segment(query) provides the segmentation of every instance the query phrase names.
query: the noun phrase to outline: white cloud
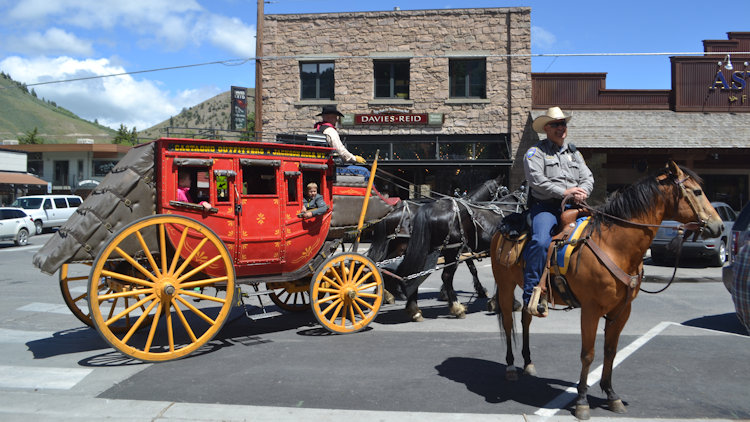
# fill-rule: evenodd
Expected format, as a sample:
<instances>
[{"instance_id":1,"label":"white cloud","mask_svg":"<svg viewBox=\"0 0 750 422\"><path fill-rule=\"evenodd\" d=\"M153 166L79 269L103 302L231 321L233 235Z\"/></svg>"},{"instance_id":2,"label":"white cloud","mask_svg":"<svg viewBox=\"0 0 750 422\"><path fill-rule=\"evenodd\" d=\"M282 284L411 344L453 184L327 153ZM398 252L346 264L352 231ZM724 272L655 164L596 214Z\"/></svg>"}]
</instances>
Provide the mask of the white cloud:
<instances>
[{"instance_id":1,"label":"white cloud","mask_svg":"<svg viewBox=\"0 0 750 422\"><path fill-rule=\"evenodd\" d=\"M158 44L163 50L176 51L182 49L189 45L197 46L208 44L241 58L254 56L255 47L255 27L244 23L236 18L210 13L195 0L110 0L104 4L97 0L25 0L17 5L8 12L8 16L20 27L27 25L41 27L54 25L89 30L113 30L129 32L132 36L131 43L143 48L152 48ZM56 54L75 54L77 51L59 50ZM22 52L39 53L39 48ZM45 52L54 52L54 47L50 46ZM82 40L76 40L78 44L82 44Z\"/></svg>"},{"instance_id":2,"label":"white cloud","mask_svg":"<svg viewBox=\"0 0 750 422\"><path fill-rule=\"evenodd\" d=\"M59 105L75 112L82 118L92 121L96 118L99 123L117 129L121 123L131 128L146 129L178 113L184 107L191 106L221 92L217 87L209 87L172 94L159 88L155 82L146 80L136 80L128 75L64 83L33 86L38 96L53 100ZM98 59L78 60L68 57L27 59L14 56L0 61L0 69L9 74L16 80L29 84L48 81L77 78L126 72L124 68L114 65L108 59Z\"/></svg>"},{"instance_id":3,"label":"white cloud","mask_svg":"<svg viewBox=\"0 0 750 422\"><path fill-rule=\"evenodd\" d=\"M531 41L532 47L535 47L543 49L548 49L554 47L557 43L557 39L555 35L541 27L535 26L531 26Z\"/></svg>"},{"instance_id":4,"label":"white cloud","mask_svg":"<svg viewBox=\"0 0 750 422\"><path fill-rule=\"evenodd\" d=\"M254 26L246 26L243 22L238 19L215 15L203 17L196 26L194 33L196 38L203 36L211 44L240 58L246 58L255 56L255 38L256 30Z\"/></svg>"},{"instance_id":5,"label":"white cloud","mask_svg":"<svg viewBox=\"0 0 750 422\"><path fill-rule=\"evenodd\" d=\"M49 53L62 54L68 54L78 56L87 56L93 53L92 43L90 41L82 40L75 35L58 28L50 28L45 33L35 32L31 32L20 39L9 43L9 47L16 51L23 51L27 53L38 54L45 54Z\"/></svg>"}]
</instances>

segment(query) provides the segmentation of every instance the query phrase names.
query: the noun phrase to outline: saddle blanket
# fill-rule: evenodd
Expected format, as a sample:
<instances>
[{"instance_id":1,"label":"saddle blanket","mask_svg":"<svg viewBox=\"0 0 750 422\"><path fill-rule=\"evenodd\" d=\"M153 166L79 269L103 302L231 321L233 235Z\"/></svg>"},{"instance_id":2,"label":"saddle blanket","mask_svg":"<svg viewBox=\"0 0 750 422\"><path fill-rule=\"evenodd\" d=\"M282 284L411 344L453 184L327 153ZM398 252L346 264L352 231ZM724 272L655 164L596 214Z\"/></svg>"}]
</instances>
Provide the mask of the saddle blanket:
<instances>
[{"instance_id":1,"label":"saddle blanket","mask_svg":"<svg viewBox=\"0 0 750 422\"><path fill-rule=\"evenodd\" d=\"M576 221L575 225L569 237L565 241L565 245L557 250L556 261L558 265L560 274L565 275L569 266L570 257L575 247L575 243L581 236L589 222L590 216L578 218Z\"/></svg>"}]
</instances>

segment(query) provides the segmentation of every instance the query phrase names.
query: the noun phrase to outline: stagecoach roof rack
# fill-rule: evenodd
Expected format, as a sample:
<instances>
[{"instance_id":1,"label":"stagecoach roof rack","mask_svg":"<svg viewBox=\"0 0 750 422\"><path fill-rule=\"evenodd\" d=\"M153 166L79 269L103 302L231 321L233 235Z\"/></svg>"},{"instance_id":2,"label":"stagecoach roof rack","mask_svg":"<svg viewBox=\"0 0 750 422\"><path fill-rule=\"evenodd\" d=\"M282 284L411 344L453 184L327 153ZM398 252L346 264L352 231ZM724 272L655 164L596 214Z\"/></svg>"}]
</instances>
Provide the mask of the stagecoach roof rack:
<instances>
[{"instance_id":1,"label":"stagecoach roof rack","mask_svg":"<svg viewBox=\"0 0 750 422\"><path fill-rule=\"evenodd\" d=\"M319 133L297 134L276 134L276 141L281 143L292 144L296 144L317 146L321 146L325 147L328 146L325 135Z\"/></svg>"}]
</instances>

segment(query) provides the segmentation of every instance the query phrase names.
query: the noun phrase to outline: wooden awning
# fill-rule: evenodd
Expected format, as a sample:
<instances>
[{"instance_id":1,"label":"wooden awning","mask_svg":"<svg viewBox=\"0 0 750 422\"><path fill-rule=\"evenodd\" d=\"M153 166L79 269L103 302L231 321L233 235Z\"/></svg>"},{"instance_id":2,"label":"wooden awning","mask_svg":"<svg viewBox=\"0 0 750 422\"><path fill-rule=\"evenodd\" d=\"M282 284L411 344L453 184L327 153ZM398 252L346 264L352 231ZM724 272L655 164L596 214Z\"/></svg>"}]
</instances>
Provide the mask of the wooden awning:
<instances>
[{"instance_id":1,"label":"wooden awning","mask_svg":"<svg viewBox=\"0 0 750 422\"><path fill-rule=\"evenodd\" d=\"M0 171L0 184L28 185L47 185L47 182L33 175L27 173L23 173L5 172Z\"/></svg>"}]
</instances>

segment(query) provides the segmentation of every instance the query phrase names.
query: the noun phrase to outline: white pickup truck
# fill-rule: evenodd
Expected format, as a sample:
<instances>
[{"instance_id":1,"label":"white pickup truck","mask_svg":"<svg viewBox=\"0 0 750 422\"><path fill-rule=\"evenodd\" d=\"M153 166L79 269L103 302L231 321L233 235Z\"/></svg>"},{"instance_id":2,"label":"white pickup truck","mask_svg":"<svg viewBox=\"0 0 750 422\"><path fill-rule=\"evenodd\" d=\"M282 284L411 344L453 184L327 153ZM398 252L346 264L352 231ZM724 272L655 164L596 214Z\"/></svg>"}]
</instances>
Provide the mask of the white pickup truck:
<instances>
[{"instance_id":1,"label":"white pickup truck","mask_svg":"<svg viewBox=\"0 0 750 422\"><path fill-rule=\"evenodd\" d=\"M33 218L36 230L36 234L41 234L44 228L49 228L58 227L64 224L82 202L82 197L73 195L31 195L17 198L11 205L13 207L22 208Z\"/></svg>"}]
</instances>

